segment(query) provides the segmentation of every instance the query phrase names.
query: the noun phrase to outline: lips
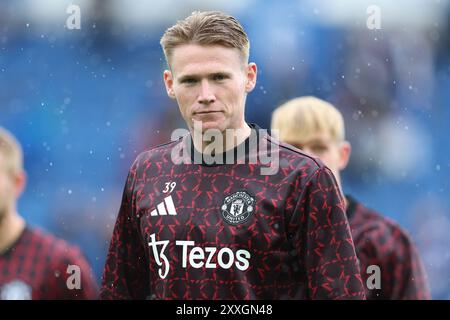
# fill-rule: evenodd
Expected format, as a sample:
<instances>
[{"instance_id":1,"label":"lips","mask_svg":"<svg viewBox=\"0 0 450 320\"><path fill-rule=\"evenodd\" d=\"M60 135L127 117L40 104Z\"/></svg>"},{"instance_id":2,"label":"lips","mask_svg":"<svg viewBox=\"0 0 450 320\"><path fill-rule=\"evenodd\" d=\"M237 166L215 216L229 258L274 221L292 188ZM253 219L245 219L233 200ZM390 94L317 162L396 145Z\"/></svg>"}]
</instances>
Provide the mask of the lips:
<instances>
[{"instance_id":1,"label":"lips","mask_svg":"<svg viewBox=\"0 0 450 320\"><path fill-rule=\"evenodd\" d=\"M195 112L194 115L204 115L216 113L220 113L223 111L213 111L207 110L209 111L203 111Z\"/></svg>"}]
</instances>

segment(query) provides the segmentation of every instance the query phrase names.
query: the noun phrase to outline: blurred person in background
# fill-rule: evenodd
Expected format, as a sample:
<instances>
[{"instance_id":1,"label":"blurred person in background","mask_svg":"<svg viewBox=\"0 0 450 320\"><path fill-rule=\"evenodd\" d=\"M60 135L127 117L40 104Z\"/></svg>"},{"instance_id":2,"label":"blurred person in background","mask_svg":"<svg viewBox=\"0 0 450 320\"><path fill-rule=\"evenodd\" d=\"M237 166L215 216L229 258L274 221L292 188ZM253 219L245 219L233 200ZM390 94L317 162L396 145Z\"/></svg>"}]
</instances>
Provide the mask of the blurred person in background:
<instances>
[{"instance_id":1,"label":"blurred person in background","mask_svg":"<svg viewBox=\"0 0 450 320\"><path fill-rule=\"evenodd\" d=\"M349 220L357 255L360 260L362 277L366 284L366 298L371 299L431 299L425 271L417 250L406 232L396 223L373 210L366 207L350 195L345 195L347 216ZM327 102L311 96L294 98L280 106L273 112L271 129L278 134L281 141L288 143L320 159L334 174L342 191L340 172L346 168L351 154L351 145L345 139L345 130L343 116L334 106ZM378 266L381 272L380 288L369 288L367 281L374 271L368 271L368 267L373 265Z\"/></svg>"},{"instance_id":2,"label":"blurred person in background","mask_svg":"<svg viewBox=\"0 0 450 320\"><path fill-rule=\"evenodd\" d=\"M0 300L59 299L96 299L98 289L89 265L78 248L70 245L63 240L55 237L40 230L29 227L17 211L17 200L26 186L26 176L23 166L23 156L21 147L14 137L6 130L0 127Z\"/></svg>"}]
</instances>

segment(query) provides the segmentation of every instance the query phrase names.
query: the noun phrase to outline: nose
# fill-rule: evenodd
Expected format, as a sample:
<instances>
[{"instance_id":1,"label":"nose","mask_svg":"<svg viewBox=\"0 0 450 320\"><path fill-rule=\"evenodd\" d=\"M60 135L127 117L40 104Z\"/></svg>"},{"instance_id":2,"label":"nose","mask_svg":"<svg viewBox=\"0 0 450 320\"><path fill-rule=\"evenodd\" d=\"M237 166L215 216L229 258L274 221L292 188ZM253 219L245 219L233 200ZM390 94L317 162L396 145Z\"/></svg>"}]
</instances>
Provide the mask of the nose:
<instances>
[{"instance_id":1,"label":"nose","mask_svg":"<svg viewBox=\"0 0 450 320\"><path fill-rule=\"evenodd\" d=\"M200 93L198 97L198 103L207 105L213 103L216 99L211 87L207 79L203 79L201 83L200 92Z\"/></svg>"}]
</instances>

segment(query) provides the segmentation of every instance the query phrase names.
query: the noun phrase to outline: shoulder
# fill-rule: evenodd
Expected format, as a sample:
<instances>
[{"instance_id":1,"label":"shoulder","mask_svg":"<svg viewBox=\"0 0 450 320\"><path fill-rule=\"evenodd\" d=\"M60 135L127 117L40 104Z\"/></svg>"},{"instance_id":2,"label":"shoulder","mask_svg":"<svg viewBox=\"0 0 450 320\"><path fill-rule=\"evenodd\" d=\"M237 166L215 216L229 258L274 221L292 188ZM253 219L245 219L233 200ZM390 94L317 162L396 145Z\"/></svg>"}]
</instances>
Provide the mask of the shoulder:
<instances>
[{"instance_id":1,"label":"shoulder","mask_svg":"<svg viewBox=\"0 0 450 320\"><path fill-rule=\"evenodd\" d=\"M81 260L85 261L84 260L82 253L79 247L74 245L70 244L66 241L38 228L26 228L31 241L33 242L36 248L39 248L40 253L44 256L47 261L53 264L55 263L59 264L60 263L75 264Z\"/></svg>"},{"instance_id":2,"label":"shoulder","mask_svg":"<svg viewBox=\"0 0 450 320\"><path fill-rule=\"evenodd\" d=\"M407 249L413 246L410 235L398 223L374 210L366 207L362 204L358 202L356 205L355 213L350 220L350 224L355 238L366 239L370 239L374 245L386 248L386 250L397 250L401 247ZM394 245L389 246L389 242Z\"/></svg>"},{"instance_id":3,"label":"shoulder","mask_svg":"<svg viewBox=\"0 0 450 320\"><path fill-rule=\"evenodd\" d=\"M173 141L169 141L153 147L143 152L142 152L136 157L135 164L141 164L147 161L153 160L157 160L159 158L163 158L167 155L171 155L173 148L181 143L187 137L182 137L178 139Z\"/></svg>"},{"instance_id":4,"label":"shoulder","mask_svg":"<svg viewBox=\"0 0 450 320\"><path fill-rule=\"evenodd\" d=\"M183 136L176 140L167 142L153 147L147 150L140 153L135 159L130 168L129 173L131 178L135 179L135 178L139 179L146 172L150 172L147 170L150 170L156 174L164 167L170 166L171 163L175 163L173 157L178 155L178 153L174 152L174 148L178 147L183 146L186 136Z\"/></svg>"}]
</instances>

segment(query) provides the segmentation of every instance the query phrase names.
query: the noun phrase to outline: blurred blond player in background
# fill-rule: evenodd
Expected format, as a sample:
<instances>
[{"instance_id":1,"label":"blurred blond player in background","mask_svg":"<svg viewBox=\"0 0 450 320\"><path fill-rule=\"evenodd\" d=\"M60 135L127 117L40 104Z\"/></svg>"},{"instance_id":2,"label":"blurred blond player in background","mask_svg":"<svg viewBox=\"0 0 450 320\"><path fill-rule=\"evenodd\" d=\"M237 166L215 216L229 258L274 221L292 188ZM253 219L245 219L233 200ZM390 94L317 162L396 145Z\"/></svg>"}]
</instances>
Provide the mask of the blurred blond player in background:
<instances>
[{"instance_id":1,"label":"blurred blond player in background","mask_svg":"<svg viewBox=\"0 0 450 320\"><path fill-rule=\"evenodd\" d=\"M0 126L0 300L59 299L96 299L98 289L89 265L78 248L70 245L64 241L34 228L30 228L16 210L18 199L25 187L26 181L26 175L23 166L23 157L21 147L14 137Z\"/></svg>"},{"instance_id":2,"label":"blurred blond player in background","mask_svg":"<svg viewBox=\"0 0 450 320\"><path fill-rule=\"evenodd\" d=\"M396 223L374 211L365 207L351 196L345 195L346 211L353 237L357 255L360 260L362 277L366 284L366 298L371 299L431 299L422 262L415 247L406 233ZM327 102L314 97L301 97L289 101L277 108L274 112L272 118L272 130L278 130L279 139L292 145L318 158L332 170L342 191L340 172L345 169L349 161L351 150L351 145L345 138L344 120L341 114L334 106ZM367 268L372 265L379 266L381 282L377 289L376 281L372 281L373 268Z\"/></svg>"}]
</instances>

